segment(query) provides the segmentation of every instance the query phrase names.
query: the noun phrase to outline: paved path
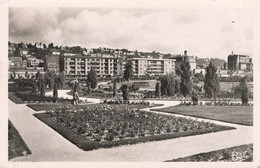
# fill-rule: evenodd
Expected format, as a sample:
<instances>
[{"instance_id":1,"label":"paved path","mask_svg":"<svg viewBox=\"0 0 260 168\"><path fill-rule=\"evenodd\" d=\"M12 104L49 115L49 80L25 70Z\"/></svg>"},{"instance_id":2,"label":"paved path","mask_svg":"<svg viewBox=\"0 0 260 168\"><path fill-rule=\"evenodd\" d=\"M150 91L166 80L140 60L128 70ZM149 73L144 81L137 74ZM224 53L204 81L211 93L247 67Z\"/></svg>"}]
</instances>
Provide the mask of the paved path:
<instances>
[{"instance_id":1,"label":"paved path","mask_svg":"<svg viewBox=\"0 0 260 168\"><path fill-rule=\"evenodd\" d=\"M11 161L163 161L175 158L183 157L203 152L208 152L212 151L244 144L253 143L252 127L213 121L214 122L223 125L228 125L236 127L238 129L201 135L191 136L154 142L150 142L132 145L127 145L105 149L101 149L90 151L83 151L71 143L49 127L33 116L32 114L36 112L23 104L16 104L9 100L9 118L12 122L28 146L32 153L26 157L20 157L12 159ZM179 102L163 101L151 101L159 104L163 103L165 107L175 105ZM65 93L69 91L59 90L59 96L69 96ZM89 101L97 103L100 99L88 99Z\"/></svg>"}]
</instances>

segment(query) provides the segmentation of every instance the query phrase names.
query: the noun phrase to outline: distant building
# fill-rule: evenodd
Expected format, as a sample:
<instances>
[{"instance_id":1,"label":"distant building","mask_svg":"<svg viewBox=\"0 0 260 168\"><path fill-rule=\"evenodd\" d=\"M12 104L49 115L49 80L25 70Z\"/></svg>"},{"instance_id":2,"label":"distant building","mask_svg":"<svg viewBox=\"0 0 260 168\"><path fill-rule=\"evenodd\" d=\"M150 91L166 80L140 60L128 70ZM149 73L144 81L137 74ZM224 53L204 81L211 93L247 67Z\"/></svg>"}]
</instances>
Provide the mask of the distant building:
<instances>
[{"instance_id":1,"label":"distant building","mask_svg":"<svg viewBox=\"0 0 260 168\"><path fill-rule=\"evenodd\" d=\"M58 55L54 55L50 54L52 55L47 55L47 57L45 59L45 70L53 71L55 72L59 72L61 70L60 63L60 56Z\"/></svg>"},{"instance_id":2,"label":"distant building","mask_svg":"<svg viewBox=\"0 0 260 168\"><path fill-rule=\"evenodd\" d=\"M94 57L94 55L90 56L76 55L62 55L61 58L61 71L64 71L65 75L71 77L87 78L87 75L92 68L96 71L98 77L100 77L117 76L122 75L122 59L111 55L107 55L104 57L101 55L97 55L97 53Z\"/></svg>"},{"instance_id":3,"label":"distant building","mask_svg":"<svg viewBox=\"0 0 260 168\"><path fill-rule=\"evenodd\" d=\"M16 49L16 45L13 43L8 43L8 54L9 56L13 56Z\"/></svg>"},{"instance_id":4,"label":"distant building","mask_svg":"<svg viewBox=\"0 0 260 168\"><path fill-rule=\"evenodd\" d=\"M27 66L27 62L25 59L23 62L22 57L9 57L9 63L8 61L9 65L9 69L25 69Z\"/></svg>"},{"instance_id":5,"label":"distant building","mask_svg":"<svg viewBox=\"0 0 260 168\"><path fill-rule=\"evenodd\" d=\"M194 74L196 67L196 57L194 56L188 56L187 54L187 50L185 50L184 53L184 55L176 55L172 57L171 58L171 59L175 59L176 60L175 64L177 65L175 66L180 66L182 62L184 57L187 56L190 64L191 70Z\"/></svg>"},{"instance_id":6,"label":"distant building","mask_svg":"<svg viewBox=\"0 0 260 168\"><path fill-rule=\"evenodd\" d=\"M253 69L253 67L252 58L251 58L247 55L239 55L233 54L233 51L232 54L228 56L228 70L235 70L235 71L239 70L248 71L252 71Z\"/></svg>"},{"instance_id":7,"label":"distant building","mask_svg":"<svg viewBox=\"0 0 260 168\"><path fill-rule=\"evenodd\" d=\"M59 50L53 49L51 50L50 50L52 55L60 55L61 53L61 51Z\"/></svg>"},{"instance_id":8,"label":"distant building","mask_svg":"<svg viewBox=\"0 0 260 168\"><path fill-rule=\"evenodd\" d=\"M136 76L153 75L165 75L172 72L175 73L175 60L173 59L163 59L145 58L130 58L132 59L128 59L127 61L132 63L133 70L133 74Z\"/></svg>"},{"instance_id":9,"label":"distant building","mask_svg":"<svg viewBox=\"0 0 260 168\"><path fill-rule=\"evenodd\" d=\"M36 48L40 49L44 49L44 47L43 43L36 42L35 45Z\"/></svg>"},{"instance_id":10,"label":"distant building","mask_svg":"<svg viewBox=\"0 0 260 168\"><path fill-rule=\"evenodd\" d=\"M20 55L23 56L27 56L29 52L30 51L26 48L20 48L19 51L20 51Z\"/></svg>"}]
</instances>

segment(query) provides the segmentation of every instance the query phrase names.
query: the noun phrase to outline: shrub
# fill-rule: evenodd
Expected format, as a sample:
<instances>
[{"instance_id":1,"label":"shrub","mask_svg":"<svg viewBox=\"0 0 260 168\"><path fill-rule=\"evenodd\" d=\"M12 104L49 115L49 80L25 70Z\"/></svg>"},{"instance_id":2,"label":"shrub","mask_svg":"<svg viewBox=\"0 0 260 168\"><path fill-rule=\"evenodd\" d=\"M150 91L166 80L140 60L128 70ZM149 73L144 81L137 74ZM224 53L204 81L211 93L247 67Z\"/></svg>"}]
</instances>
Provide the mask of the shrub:
<instances>
[{"instance_id":1,"label":"shrub","mask_svg":"<svg viewBox=\"0 0 260 168\"><path fill-rule=\"evenodd\" d=\"M198 105L198 95L195 93L193 93L192 99L193 105Z\"/></svg>"}]
</instances>

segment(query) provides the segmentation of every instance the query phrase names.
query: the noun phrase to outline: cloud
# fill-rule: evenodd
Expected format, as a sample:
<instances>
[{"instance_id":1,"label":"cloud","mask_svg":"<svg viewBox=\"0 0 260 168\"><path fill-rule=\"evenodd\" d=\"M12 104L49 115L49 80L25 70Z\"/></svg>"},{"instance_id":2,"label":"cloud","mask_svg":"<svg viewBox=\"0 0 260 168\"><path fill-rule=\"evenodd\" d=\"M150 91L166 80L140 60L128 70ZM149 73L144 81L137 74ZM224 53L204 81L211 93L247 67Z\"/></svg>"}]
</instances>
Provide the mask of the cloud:
<instances>
[{"instance_id":1,"label":"cloud","mask_svg":"<svg viewBox=\"0 0 260 168\"><path fill-rule=\"evenodd\" d=\"M146 10L144 11L136 9L112 9L108 10L100 9L72 9L64 15L67 9L61 9L55 8L51 10L44 8L40 9L27 10L14 8L10 12L10 36L14 39L30 39L35 41L52 42L58 45L80 45L88 48L95 47L102 47L121 48L136 49L140 51L159 51L167 53L181 53L185 50L188 50L189 54L201 57L218 57L226 59L227 55L233 51L238 53L243 51L246 54L252 54L252 16L249 11L232 9L220 9L216 10L206 9L196 9L184 10L180 9L174 10Z\"/></svg>"},{"instance_id":2,"label":"cloud","mask_svg":"<svg viewBox=\"0 0 260 168\"><path fill-rule=\"evenodd\" d=\"M53 8L49 10L47 10L44 8L10 8L9 23L9 33L11 38L17 38L21 40L22 41L28 41L26 40L35 41L40 41L42 36L47 32L52 30L53 28L59 24L57 19L58 13L59 15L60 9L58 8Z\"/></svg>"}]
</instances>

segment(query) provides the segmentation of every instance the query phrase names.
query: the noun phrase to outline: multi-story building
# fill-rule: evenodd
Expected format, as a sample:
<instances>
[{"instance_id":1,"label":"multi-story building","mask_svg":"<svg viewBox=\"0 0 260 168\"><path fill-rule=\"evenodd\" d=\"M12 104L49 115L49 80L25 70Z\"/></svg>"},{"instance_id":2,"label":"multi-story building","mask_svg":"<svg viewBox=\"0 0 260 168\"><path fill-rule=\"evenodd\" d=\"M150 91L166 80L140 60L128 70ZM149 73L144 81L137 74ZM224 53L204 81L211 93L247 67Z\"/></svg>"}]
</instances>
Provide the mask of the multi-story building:
<instances>
[{"instance_id":1,"label":"multi-story building","mask_svg":"<svg viewBox=\"0 0 260 168\"><path fill-rule=\"evenodd\" d=\"M187 50L185 50L184 53L184 55L176 55L171 58L176 60L176 66L180 66L183 60L184 56L187 56L190 64L190 68L193 73L195 73L196 65L196 57L194 56L188 56L187 54Z\"/></svg>"},{"instance_id":2,"label":"multi-story building","mask_svg":"<svg viewBox=\"0 0 260 168\"><path fill-rule=\"evenodd\" d=\"M60 57L59 55L55 55L51 54L52 55L47 55L45 59L45 70L47 70L55 72L59 72L61 70L60 63L61 59L60 61Z\"/></svg>"},{"instance_id":3,"label":"multi-story building","mask_svg":"<svg viewBox=\"0 0 260 168\"><path fill-rule=\"evenodd\" d=\"M133 74L136 76L151 75L164 75L168 73L175 72L175 60L173 59L163 59L145 58L131 58L126 61L131 62L133 70Z\"/></svg>"},{"instance_id":4,"label":"multi-story building","mask_svg":"<svg viewBox=\"0 0 260 168\"><path fill-rule=\"evenodd\" d=\"M27 62L26 60L22 60L22 57L9 57L9 63L8 61L9 65L9 69L25 69L27 66Z\"/></svg>"},{"instance_id":5,"label":"multi-story building","mask_svg":"<svg viewBox=\"0 0 260 168\"><path fill-rule=\"evenodd\" d=\"M252 60L248 55L239 55L233 54L233 51L232 54L228 56L228 69L231 70L236 70L234 71L239 70L248 71L252 71L253 67Z\"/></svg>"},{"instance_id":6,"label":"multi-story building","mask_svg":"<svg viewBox=\"0 0 260 168\"><path fill-rule=\"evenodd\" d=\"M92 56L74 55L69 55L65 54L61 56L61 71L64 71L65 75L69 77L77 77L86 78L89 71L93 68L96 72L98 77L118 76L122 75L122 59L111 55L105 55L107 56L99 55L94 57L92 54Z\"/></svg>"}]
</instances>

